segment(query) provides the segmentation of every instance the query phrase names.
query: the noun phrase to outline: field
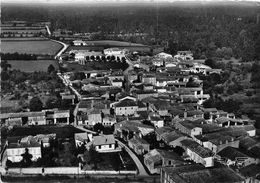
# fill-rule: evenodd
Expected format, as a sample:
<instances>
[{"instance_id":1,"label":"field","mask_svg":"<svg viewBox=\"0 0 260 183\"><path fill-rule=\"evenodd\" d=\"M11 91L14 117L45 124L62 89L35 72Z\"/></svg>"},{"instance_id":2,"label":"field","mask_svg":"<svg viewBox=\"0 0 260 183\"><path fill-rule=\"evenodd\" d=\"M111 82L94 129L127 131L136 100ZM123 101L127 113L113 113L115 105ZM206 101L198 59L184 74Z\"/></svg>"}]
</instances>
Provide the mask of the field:
<instances>
[{"instance_id":1,"label":"field","mask_svg":"<svg viewBox=\"0 0 260 183\"><path fill-rule=\"evenodd\" d=\"M9 60L8 63L11 64L11 68L15 70L19 70L24 72L28 72L41 71L47 72L48 67L52 64L57 70L59 68L58 64L56 60L40 60L34 61L28 60L30 61L24 60Z\"/></svg>"},{"instance_id":2,"label":"field","mask_svg":"<svg viewBox=\"0 0 260 183\"><path fill-rule=\"evenodd\" d=\"M69 51L73 49L82 50L95 50L99 51L104 49L113 47L124 48L134 52L134 51L145 52L150 52L150 47L146 45L134 43L128 42L117 41L107 40L103 40L99 41L87 41L85 42L89 45L87 46L71 46L66 50Z\"/></svg>"},{"instance_id":3,"label":"field","mask_svg":"<svg viewBox=\"0 0 260 183\"><path fill-rule=\"evenodd\" d=\"M65 68L66 68L68 72L75 71L84 71L89 70L87 71L96 70L103 70L116 69L114 70L120 69L125 70L129 65L127 63L117 62L88 62L84 65L81 65L77 63L67 63Z\"/></svg>"},{"instance_id":4,"label":"field","mask_svg":"<svg viewBox=\"0 0 260 183\"><path fill-rule=\"evenodd\" d=\"M51 55L55 55L62 47L62 45L58 43L48 40L44 40L42 41L2 41L1 46L1 52L6 53L12 53L16 52L20 53L35 54L44 55L46 54Z\"/></svg>"},{"instance_id":5,"label":"field","mask_svg":"<svg viewBox=\"0 0 260 183\"><path fill-rule=\"evenodd\" d=\"M118 41L108 40L99 40L97 41L86 41L86 43L90 45L103 46L101 45L115 46L115 47L117 46L122 47L127 46L127 47L131 46L135 47L133 46L146 46L142 44L133 43L129 42Z\"/></svg>"}]
</instances>

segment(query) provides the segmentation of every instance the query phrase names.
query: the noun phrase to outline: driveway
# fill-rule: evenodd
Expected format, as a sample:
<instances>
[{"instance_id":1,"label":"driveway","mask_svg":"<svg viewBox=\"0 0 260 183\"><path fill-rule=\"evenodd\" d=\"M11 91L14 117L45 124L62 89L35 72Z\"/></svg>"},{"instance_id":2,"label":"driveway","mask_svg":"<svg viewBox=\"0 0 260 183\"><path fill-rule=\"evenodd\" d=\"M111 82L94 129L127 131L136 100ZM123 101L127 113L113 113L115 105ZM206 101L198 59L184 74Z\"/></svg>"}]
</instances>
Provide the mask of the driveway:
<instances>
[{"instance_id":1,"label":"driveway","mask_svg":"<svg viewBox=\"0 0 260 183\"><path fill-rule=\"evenodd\" d=\"M117 139L114 139L118 142L118 146L119 144L120 146L125 148L125 149L131 157L135 163L138 169L139 175L143 176L147 176L149 175L146 171L143 165L136 155L132 152L132 150L123 143Z\"/></svg>"}]
</instances>

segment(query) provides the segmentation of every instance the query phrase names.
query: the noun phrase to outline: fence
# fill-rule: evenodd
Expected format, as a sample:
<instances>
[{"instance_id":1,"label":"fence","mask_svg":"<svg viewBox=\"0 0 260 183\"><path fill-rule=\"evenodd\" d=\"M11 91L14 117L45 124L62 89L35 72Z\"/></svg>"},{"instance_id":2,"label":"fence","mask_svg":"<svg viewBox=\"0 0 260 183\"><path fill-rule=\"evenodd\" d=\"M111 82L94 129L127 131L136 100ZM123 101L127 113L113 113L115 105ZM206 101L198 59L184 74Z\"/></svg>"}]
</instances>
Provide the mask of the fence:
<instances>
[{"instance_id":1,"label":"fence","mask_svg":"<svg viewBox=\"0 0 260 183\"><path fill-rule=\"evenodd\" d=\"M96 175L100 174L105 175L125 175L123 174L131 175L135 175L137 174L137 170L131 171L124 170L120 171L112 171L94 170L90 170L84 171L79 169L81 168L77 167L46 167L44 168L36 167L34 168L9 168L7 172L9 174L18 174L31 175L35 174L35 175L39 174L43 174L48 175L46 174L53 175L80 175L78 174L85 175Z\"/></svg>"}]
</instances>

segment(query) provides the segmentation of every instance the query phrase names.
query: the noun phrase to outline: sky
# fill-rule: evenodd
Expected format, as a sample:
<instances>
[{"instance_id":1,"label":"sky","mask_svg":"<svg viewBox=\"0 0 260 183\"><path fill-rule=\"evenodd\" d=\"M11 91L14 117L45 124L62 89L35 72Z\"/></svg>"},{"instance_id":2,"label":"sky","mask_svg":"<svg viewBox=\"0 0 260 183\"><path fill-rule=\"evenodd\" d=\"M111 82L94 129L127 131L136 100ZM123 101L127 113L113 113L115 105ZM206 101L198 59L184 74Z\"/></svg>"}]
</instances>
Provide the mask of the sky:
<instances>
[{"instance_id":1,"label":"sky","mask_svg":"<svg viewBox=\"0 0 260 183\"><path fill-rule=\"evenodd\" d=\"M1 0L2 3L77 3L81 2L80 3L84 2L85 3L102 2L122 2L154 2L154 3L158 1L159 2L165 2L184 1L182 0ZM231 1L249 1L260 2L260 0L228 0ZM202 1L207 1L207 2L211 1L215 2L222 1L226 1L224 0L199 0ZM183 0L186 1L199 1L197 0Z\"/></svg>"}]
</instances>

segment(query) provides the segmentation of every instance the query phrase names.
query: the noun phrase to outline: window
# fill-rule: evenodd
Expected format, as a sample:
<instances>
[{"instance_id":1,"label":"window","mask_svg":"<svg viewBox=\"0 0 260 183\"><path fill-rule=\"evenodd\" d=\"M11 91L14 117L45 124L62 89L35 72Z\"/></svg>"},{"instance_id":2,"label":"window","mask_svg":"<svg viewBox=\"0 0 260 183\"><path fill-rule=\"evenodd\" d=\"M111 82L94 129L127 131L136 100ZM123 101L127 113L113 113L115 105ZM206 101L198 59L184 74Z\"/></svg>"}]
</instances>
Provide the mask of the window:
<instances>
[{"instance_id":1,"label":"window","mask_svg":"<svg viewBox=\"0 0 260 183\"><path fill-rule=\"evenodd\" d=\"M101 149L101 145L99 145L98 148Z\"/></svg>"},{"instance_id":2,"label":"window","mask_svg":"<svg viewBox=\"0 0 260 183\"><path fill-rule=\"evenodd\" d=\"M112 148L112 144L109 144L109 148Z\"/></svg>"},{"instance_id":3,"label":"window","mask_svg":"<svg viewBox=\"0 0 260 183\"><path fill-rule=\"evenodd\" d=\"M168 165L171 165L171 161L168 161Z\"/></svg>"}]
</instances>

